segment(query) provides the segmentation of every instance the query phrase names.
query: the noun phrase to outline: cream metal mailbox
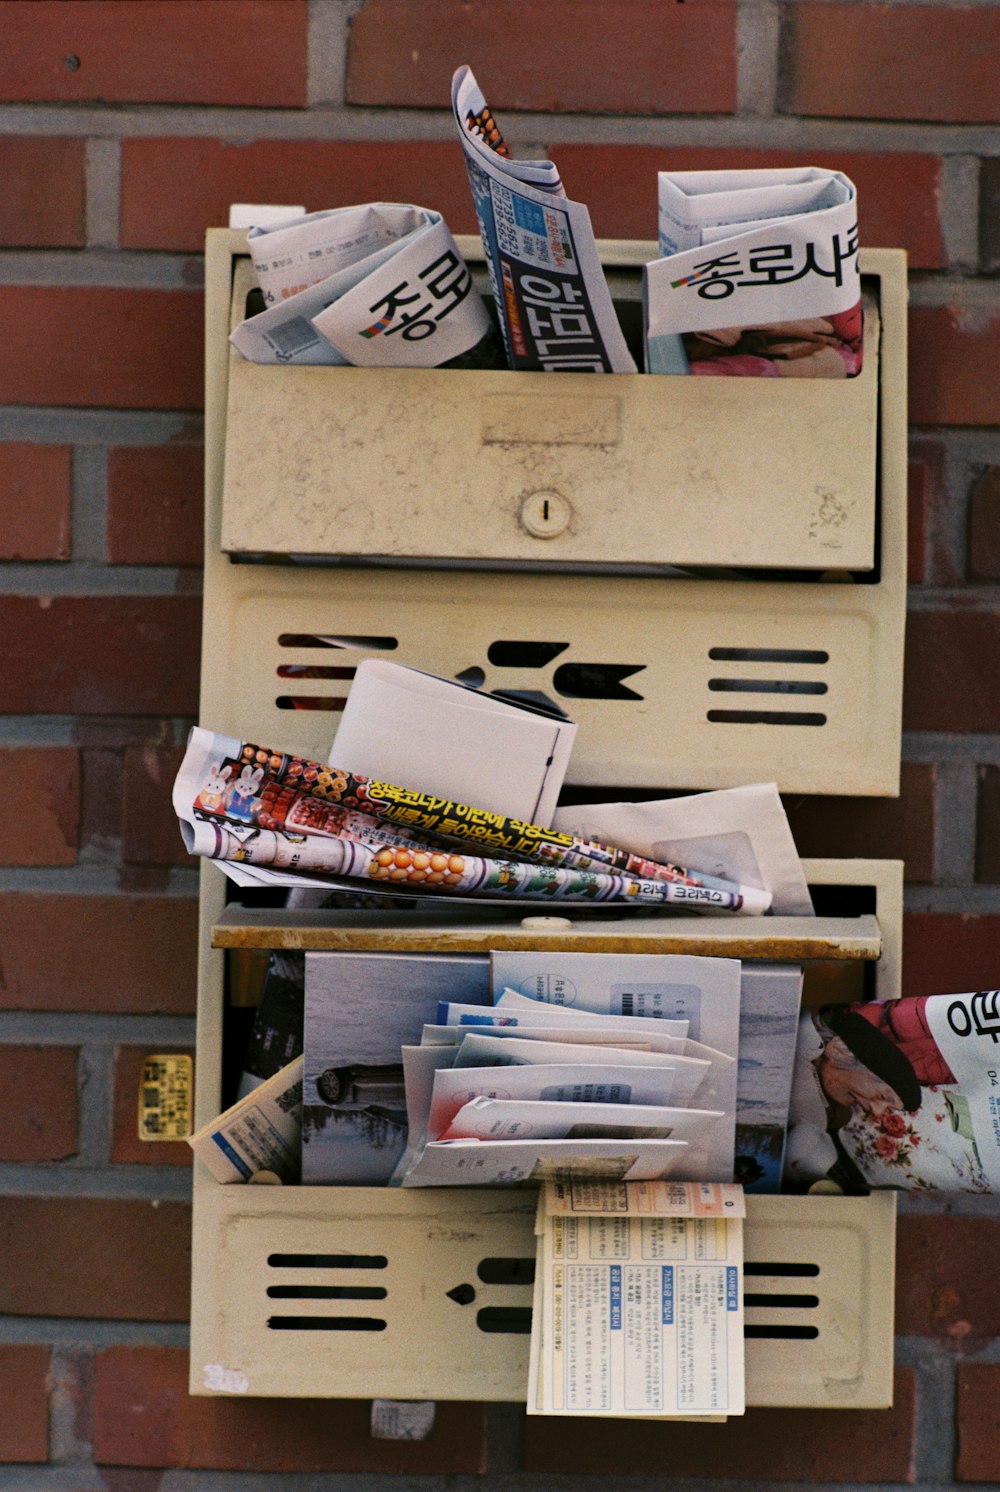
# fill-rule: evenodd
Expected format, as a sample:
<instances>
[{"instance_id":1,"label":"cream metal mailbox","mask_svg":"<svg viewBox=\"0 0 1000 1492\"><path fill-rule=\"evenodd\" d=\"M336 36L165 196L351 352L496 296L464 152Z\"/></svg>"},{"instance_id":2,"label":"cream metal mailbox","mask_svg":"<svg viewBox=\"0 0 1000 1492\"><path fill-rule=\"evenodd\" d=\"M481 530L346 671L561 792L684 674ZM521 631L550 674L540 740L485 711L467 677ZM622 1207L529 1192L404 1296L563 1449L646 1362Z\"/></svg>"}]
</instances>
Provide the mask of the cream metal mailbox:
<instances>
[{"instance_id":1,"label":"cream metal mailbox","mask_svg":"<svg viewBox=\"0 0 1000 1492\"><path fill-rule=\"evenodd\" d=\"M905 556L905 266L899 251L870 251L862 260L866 299L866 372L848 384L567 375L251 367L226 342L249 289L244 235L220 230L209 233L206 447L206 575L201 718L215 729L314 755L326 754L358 661L375 655L550 698L581 724L569 780L599 789L717 787L764 778L789 791L893 795L898 789ZM533 1199L517 1192L221 1187L196 1164L191 1389L201 1394L237 1381L253 1395L517 1400L525 1396ZM880 1406L891 1401L894 1198L750 1197L747 1236L747 1401L756 1405ZM544 946L598 951L675 952L863 964L873 996L899 996L902 867L885 861L809 861L808 879L839 904L835 916L734 920L682 917L578 923ZM515 921L470 913L290 913L226 907L223 876L209 865L202 869L197 1124L221 1107L227 950L238 948L465 950L538 945ZM614 289L631 295L650 245L601 244Z\"/></svg>"}]
</instances>

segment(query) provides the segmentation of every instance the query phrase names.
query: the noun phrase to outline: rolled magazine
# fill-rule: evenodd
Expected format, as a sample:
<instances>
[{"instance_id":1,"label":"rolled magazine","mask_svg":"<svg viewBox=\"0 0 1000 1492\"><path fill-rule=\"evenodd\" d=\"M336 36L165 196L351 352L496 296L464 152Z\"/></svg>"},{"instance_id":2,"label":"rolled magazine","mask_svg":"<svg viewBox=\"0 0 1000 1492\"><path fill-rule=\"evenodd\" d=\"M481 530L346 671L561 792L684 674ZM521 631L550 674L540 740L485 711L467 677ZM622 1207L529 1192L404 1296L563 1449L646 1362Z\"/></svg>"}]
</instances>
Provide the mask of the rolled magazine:
<instances>
[{"instance_id":1,"label":"rolled magazine","mask_svg":"<svg viewBox=\"0 0 1000 1492\"><path fill-rule=\"evenodd\" d=\"M703 887L639 879L616 874L491 859L452 851L424 849L411 845L372 847L355 839L322 837L294 839L277 831L260 829L244 837L221 825L201 821L188 828L184 839L191 853L212 859L286 870L368 879L408 890L447 890L461 895L598 902L628 902L653 906L673 905L694 910L737 912L743 907L740 894Z\"/></svg>"},{"instance_id":2,"label":"rolled magazine","mask_svg":"<svg viewBox=\"0 0 1000 1492\"><path fill-rule=\"evenodd\" d=\"M348 860L360 867L363 858L332 849L328 859L341 862L320 871L315 849L301 850L306 841L352 843L373 851L381 847L441 851L440 839L479 852L469 858L497 868L482 872L477 894L510 894L528 896L531 877L516 874L520 861L534 868L536 895L568 897L571 883L567 878L540 880L538 869L576 873L575 893L589 900L614 900L756 915L769 909L770 893L645 859L622 850L403 787L378 782L364 776L195 727L175 783L173 799L190 852L249 864L401 882L411 880L397 864L395 877L347 867ZM194 834L202 822L226 829L229 837L218 841ZM241 856L214 849L219 844L241 846ZM276 837L254 841L263 832ZM427 884L457 885L446 880Z\"/></svg>"}]
</instances>

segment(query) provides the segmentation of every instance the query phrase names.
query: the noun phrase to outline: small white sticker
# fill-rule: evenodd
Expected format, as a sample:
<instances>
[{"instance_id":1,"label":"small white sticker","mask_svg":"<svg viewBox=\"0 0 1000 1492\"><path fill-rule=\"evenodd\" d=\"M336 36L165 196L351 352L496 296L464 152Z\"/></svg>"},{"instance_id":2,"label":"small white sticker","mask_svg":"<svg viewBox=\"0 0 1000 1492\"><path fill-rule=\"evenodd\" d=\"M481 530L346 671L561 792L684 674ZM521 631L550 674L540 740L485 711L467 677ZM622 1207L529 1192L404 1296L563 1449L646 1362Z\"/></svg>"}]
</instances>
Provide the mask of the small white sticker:
<instances>
[{"instance_id":1,"label":"small white sticker","mask_svg":"<svg viewBox=\"0 0 1000 1492\"><path fill-rule=\"evenodd\" d=\"M216 1392L234 1394L246 1394L249 1389L249 1380L246 1374L240 1370L226 1368L220 1364L211 1363L204 1366L203 1372L205 1388Z\"/></svg>"},{"instance_id":2,"label":"small white sticker","mask_svg":"<svg viewBox=\"0 0 1000 1492\"><path fill-rule=\"evenodd\" d=\"M419 1441L427 1439L434 1425L436 1405L434 1401L405 1401L375 1398L372 1402L371 1421L371 1434L374 1439Z\"/></svg>"}]
</instances>

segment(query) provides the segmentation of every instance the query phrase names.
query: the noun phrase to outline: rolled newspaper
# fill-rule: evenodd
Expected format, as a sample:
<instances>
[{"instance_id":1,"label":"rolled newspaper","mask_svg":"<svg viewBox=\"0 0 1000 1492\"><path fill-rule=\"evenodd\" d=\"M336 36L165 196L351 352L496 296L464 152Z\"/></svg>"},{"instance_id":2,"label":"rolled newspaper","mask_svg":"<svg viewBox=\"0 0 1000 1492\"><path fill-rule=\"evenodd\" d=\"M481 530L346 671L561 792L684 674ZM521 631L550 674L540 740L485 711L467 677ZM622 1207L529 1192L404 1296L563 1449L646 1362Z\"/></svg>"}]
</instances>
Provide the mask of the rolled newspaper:
<instances>
[{"instance_id":1,"label":"rolled newspaper","mask_svg":"<svg viewBox=\"0 0 1000 1492\"><path fill-rule=\"evenodd\" d=\"M174 806L181 820L207 819L303 834L338 832L338 828L308 828L309 813L300 807L303 798L317 800L332 810L325 820L330 825L339 811L393 825L394 842L411 842L429 836L474 844L480 851L495 852L505 862L520 860L553 868L608 874L618 872L630 879L719 895L716 908L727 906L753 916L769 909L771 893L674 865L658 863L630 852L416 790L384 783L361 775L195 727L174 787ZM678 896L672 900L695 903L699 898ZM370 826L364 842L371 845Z\"/></svg>"},{"instance_id":2,"label":"rolled newspaper","mask_svg":"<svg viewBox=\"0 0 1000 1492\"><path fill-rule=\"evenodd\" d=\"M257 830L242 836L220 824L201 821L186 826L185 840L190 852L208 858L293 872L337 875L397 885L402 889L439 890L455 894L596 902L619 902L657 906L672 905L693 911L738 912L745 910L741 895L703 887L637 879L623 875L492 859L444 850L429 850L410 845L372 847L350 838L292 838L274 830Z\"/></svg>"}]
</instances>

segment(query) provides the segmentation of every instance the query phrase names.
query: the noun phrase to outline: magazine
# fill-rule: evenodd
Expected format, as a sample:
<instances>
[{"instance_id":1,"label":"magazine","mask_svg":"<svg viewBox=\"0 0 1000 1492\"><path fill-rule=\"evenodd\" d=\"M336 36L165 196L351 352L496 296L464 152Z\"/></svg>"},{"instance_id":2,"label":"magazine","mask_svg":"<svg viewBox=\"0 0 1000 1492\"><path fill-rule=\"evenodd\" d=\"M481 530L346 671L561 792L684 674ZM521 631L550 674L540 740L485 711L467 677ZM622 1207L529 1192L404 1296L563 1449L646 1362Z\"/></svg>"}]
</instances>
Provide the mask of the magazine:
<instances>
[{"instance_id":1,"label":"magazine","mask_svg":"<svg viewBox=\"0 0 1000 1492\"><path fill-rule=\"evenodd\" d=\"M850 1192L874 1187L985 1193L1000 1192L1000 1084L997 1045L1000 1038L1000 990L825 1007L803 1015L799 1026L785 1163L785 1180L798 1187L829 1179Z\"/></svg>"}]
</instances>

